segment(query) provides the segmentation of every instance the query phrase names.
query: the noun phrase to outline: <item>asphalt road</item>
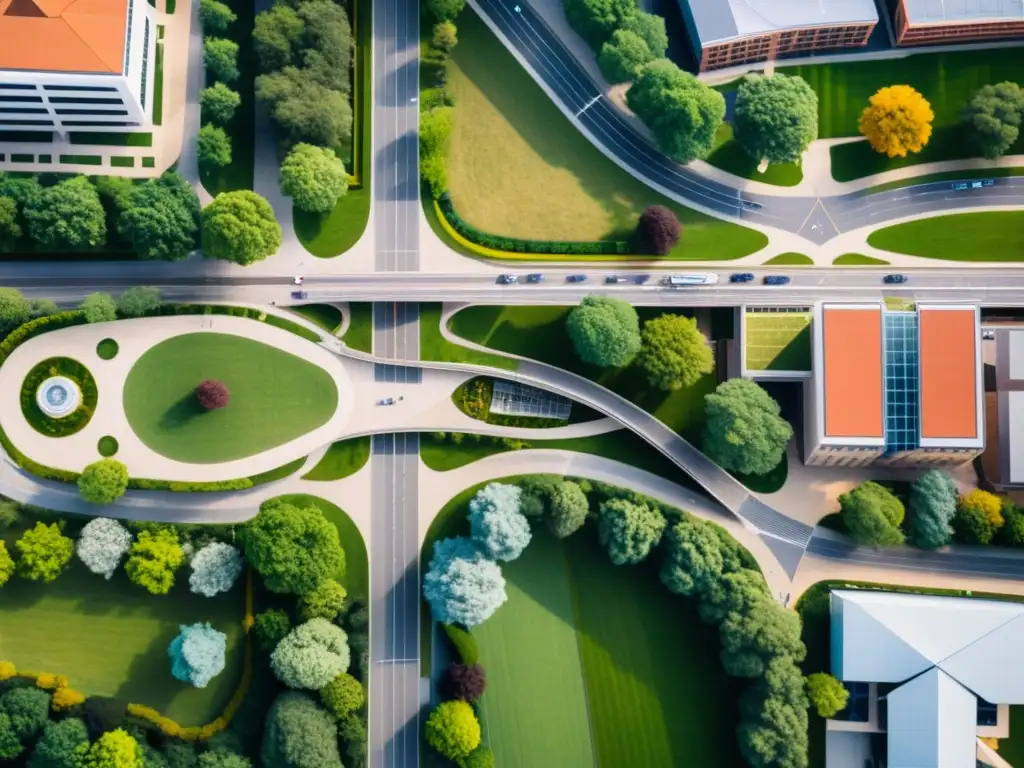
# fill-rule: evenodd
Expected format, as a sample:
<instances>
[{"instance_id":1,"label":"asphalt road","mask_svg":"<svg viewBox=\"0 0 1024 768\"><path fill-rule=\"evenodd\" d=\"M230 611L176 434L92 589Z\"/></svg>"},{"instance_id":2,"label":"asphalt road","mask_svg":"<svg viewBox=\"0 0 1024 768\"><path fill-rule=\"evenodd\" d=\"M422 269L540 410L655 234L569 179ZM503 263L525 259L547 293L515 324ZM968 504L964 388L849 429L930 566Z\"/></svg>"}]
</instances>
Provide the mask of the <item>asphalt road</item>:
<instances>
[{"instance_id":1,"label":"asphalt road","mask_svg":"<svg viewBox=\"0 0 1024 768\"><path fill-rule=\"evenodd\" d=\"M694 204L724 215L796 233L820 245L842 232L914 214L995 205L1024 205L1024 178L997 179L992 187L955 193L948 181L872 194L861 192L825 198L779 196L751 193L716 182L672 161L637 132L607 100L580 63L525 0L472 0L471 4L492 28L496 28L550 96L572 113L593 142L625 168L684 203Z\"/></svg>"}]
</instances>

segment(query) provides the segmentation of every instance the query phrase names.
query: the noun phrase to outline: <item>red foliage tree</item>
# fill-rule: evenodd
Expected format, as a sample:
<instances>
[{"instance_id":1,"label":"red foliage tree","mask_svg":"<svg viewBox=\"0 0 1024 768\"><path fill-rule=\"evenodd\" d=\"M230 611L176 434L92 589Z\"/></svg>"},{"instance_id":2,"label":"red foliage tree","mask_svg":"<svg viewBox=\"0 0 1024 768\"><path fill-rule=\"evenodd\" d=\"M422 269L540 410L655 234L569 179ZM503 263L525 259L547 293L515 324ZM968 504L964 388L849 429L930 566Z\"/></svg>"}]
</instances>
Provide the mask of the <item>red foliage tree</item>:
<instances>
[{"instance_id":1,"label":"red foliage tree","mask_svg":"<svg viewBox=\"0 0 1024 768\"><path fill-rule=\"evenodd\" d=\"M484 668L479 664L467 665L457 662L450 664L447 674L447 691L450 698L463 700L469 702L477 700L484 694L486 687L486 680Z\"/></svg>"},{"instance_id":2,"label":"red foliage tree","mask_svg":"<svg viewBox=\"0 0 1024 768\"><path fill-rule=\"evenodd\" d=\"M204 380L195 388L195 395L201 407L207 410L212 410L224 407L229 403L230 395L229 390L223 382L216 380Z\"/></svg>"},{"instance_id":3,"label":"red foliage tree","mask_svg":"<svg viewBox=\"0 0 1024 768\"><path fill-rule=\"evenodd\" d=\"M655 205L645 209L639 218L636 234L641 248L646 252L658 255L667 255L680 239L682 227L673 211L663 205Z\"/></svg>"}]
</instances>

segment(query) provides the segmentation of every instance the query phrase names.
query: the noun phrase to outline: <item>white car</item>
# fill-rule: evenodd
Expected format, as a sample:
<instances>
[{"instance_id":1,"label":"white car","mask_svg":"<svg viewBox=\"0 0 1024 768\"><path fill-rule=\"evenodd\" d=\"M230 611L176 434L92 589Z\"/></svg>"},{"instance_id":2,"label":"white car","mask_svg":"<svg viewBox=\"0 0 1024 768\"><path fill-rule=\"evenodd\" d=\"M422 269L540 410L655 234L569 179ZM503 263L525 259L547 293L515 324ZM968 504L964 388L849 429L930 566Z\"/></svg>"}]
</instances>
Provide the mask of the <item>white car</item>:
<instances>
[{"instance_id":1,"label":"white car","mask_svg":"<svg viewBox=\"0 0 1024 768\"><path fill-rule=\"evenodd\" d=\"M295 276L292 281L294 285L302 285L304 282L304 277L300 275L301 276Z\"/></svg>"}]
</instances>

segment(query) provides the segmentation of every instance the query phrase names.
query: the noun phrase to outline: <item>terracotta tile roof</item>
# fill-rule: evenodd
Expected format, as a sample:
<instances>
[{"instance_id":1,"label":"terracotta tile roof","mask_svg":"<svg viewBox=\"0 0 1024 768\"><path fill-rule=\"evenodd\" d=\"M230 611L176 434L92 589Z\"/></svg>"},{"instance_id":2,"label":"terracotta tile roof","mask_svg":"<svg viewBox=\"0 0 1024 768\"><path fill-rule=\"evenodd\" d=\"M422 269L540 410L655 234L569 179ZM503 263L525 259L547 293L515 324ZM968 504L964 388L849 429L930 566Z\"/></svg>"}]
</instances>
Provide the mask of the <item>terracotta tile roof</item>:
<instances>
[{"instance_id":1,"label":"terracotta tile roof","mask_svg":"<svg viewBox=\"0 0 1024 768\"><path fill-rule=\"evenodd\" d=\"M123 70L128 1L124 0L0 0L0 69L120 74Z\"/></svg>"},{"instance_id":2,"label":"terracotta tile roof","mask_svg":"<svg viewBox=\"0 0 1024 768\"><path fill-rule=\"evenodd\" d=\"M882 331L882 308L844 308L825 306L823 310L824 404L824 434L829 437L857 437L880 438L884 436L883 412Z\"/></svg>"},{"instance_id":3,"label":"terracotta tile roof","mask_svg":"<svg viewBox=\"0 0 1024 768\"><path fill-rule=\"evenodd\" d=\"M977 438L977 371L976 346L979 342L975 310L971 308L942 309L921 307L919 312L920 384L920 432L922 438Z\"/></svg>"}]
</instances>

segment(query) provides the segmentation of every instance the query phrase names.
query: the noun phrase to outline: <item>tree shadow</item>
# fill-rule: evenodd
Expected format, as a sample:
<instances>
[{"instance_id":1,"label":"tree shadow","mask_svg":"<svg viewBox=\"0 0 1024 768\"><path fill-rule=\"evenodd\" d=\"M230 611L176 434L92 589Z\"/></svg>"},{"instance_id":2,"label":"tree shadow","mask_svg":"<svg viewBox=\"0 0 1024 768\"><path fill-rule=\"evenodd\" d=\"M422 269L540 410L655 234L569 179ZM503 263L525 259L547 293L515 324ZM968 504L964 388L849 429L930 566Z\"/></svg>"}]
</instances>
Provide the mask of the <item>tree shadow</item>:
<instances>
[{"instance_id":1,"label":"tree shadow","mask_svg":"<svg viewBox=\"0 0 1024 768\"><path fill-rule=\"evenodd\" d=\"M159 427L165 430L172 430L183 427L196 417L202 415L206 412L198 402L193 392L189 392L168 408L160 418Z\"/></svg>"}]
</instances>

